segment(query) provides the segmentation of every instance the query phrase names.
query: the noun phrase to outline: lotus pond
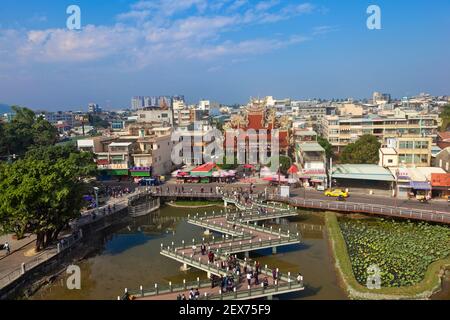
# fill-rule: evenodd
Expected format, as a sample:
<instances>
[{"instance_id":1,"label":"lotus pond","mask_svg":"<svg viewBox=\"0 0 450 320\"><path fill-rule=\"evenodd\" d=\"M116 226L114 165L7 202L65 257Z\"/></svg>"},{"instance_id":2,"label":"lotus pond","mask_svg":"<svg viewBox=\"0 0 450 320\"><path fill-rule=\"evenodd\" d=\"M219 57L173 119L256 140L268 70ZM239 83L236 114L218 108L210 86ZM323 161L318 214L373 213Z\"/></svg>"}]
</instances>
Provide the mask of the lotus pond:
<instances>
[{"instance_id":1,"label":"lotus pond","mask_svg":"<svg viewBox=\"0 0 450 320\"><path fill-rule=\"evenodd\" d=\"M421 222L400 221L381 219L356 219L341 217L338 221L345 240L352 265L353 272L357 281L362 285L366 285L368 274L367 270L370 266L377 265L380 270L381 282L381 287L402 287L414 285L423 280L428 266L435 261L443 259L450 255L450 228L446 226L433 225Z\"/></svg>"}]
</instances>

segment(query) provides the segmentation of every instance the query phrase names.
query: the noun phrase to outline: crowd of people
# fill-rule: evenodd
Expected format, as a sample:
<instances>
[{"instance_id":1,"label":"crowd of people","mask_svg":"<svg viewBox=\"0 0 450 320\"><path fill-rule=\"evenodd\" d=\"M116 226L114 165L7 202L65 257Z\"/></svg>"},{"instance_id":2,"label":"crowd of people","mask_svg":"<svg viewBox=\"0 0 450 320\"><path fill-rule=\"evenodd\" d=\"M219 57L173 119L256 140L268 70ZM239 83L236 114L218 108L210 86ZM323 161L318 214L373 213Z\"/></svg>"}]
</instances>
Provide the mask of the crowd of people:
<instances>
[{"instance_id":1,"label":"crowd of people","mask_svg":"<svg viewBox=\"0 0 450 320\"><path fill-rule=\"evenodd\" d=\"M105 189L105 195L111 198L118 198L128 194L132 193L131 189L128 187L112 186L106 186Z\"/></svg>"}]
</instances>

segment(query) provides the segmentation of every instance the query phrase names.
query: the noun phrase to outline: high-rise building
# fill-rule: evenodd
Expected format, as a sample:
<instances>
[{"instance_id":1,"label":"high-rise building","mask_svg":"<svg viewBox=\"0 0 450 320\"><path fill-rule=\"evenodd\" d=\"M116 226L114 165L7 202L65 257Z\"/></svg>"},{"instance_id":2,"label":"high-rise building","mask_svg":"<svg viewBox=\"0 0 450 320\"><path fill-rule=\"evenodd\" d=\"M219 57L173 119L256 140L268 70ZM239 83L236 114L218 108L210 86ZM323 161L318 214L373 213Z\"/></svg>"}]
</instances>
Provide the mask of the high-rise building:
<instances>
[{"instance_id":1,"label":"high-rise building","mask_svg":"<svg viewBox=\"0 0 450 320\"><path fill-rule=\"evenodd\" d=\"M391 95L386 93L374 92L373 95L373 104L377 104L376 105L388 103L391 101Z\"/></svg>"},{"instance_id":2,"label":"high-rise building","mask_svg":"<svg viewBox=\"0 0 450 320\"><path fill-rule=\"evenodd\" d=\"M131 106L133 110L137 110L143 108L144 106L144 97L138 96L136 96L131 99Z\"/></svg>"},{"instance_id":3,"label":"high-rise building","mask_svg":"<svg viewBox=\"0 0 450 320\"><path fill-rule=\"evenodd\" d=\"M93 113L98 114L96 113L101 113L102 111L101 107L98 104L94 103L90 103L88 106L88 111L89 113Z\"/></svg>"}]
</instances>

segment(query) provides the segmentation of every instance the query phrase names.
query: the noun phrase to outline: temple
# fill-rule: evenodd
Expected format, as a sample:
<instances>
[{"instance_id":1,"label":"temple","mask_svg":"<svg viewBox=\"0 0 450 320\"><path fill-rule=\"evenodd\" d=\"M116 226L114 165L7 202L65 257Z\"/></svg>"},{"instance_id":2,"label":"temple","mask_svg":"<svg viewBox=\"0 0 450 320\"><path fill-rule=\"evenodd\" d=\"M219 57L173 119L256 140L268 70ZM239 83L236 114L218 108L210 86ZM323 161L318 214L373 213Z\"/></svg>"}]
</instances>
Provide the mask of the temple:
<instances>
[{"instance_id":1,"label":"temple","mask_svg":"<svg viewBox=\"0 0 450 320\"><path fill-rule=\"evenodd\" d=\"M260 156L263 151L266 155L270 159L272 150L277 154L287 154L289 145L289 120L287 116L277 117L275 109L267 107L267 100L253 99L241 113L232 117L230 122L226 127L225 148L228 153L230 149L234 150L235 155L237 156L237 149L241 152L245 150L246 162L255 164L265 162ZM278 147L273 146L272 134L276 140L276 131L278 131ZM233 131L236 135L230 135ZM254 153L255 157L249 155ZM230 140L234 137L234 141Z\"/></svg>"}]
</instances>

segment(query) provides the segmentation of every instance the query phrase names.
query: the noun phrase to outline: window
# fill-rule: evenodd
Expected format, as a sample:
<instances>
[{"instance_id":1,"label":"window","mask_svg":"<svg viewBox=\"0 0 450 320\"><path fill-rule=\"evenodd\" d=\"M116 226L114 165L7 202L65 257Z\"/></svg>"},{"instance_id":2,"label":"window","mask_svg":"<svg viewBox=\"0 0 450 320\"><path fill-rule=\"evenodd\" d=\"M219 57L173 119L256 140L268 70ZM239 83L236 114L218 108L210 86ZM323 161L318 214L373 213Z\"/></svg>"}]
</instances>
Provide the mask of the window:
<instances>
[{"instance_id":1,"label":"window","mask_svg":"<svg viewBox=\"0 0 450 320\"><path fill-rule=\"evenodd\" d=\"M393 159L388 159L388 164L392 164L393 163Z\"/></svg>"},{"instance_id":2,"label":"window","mask_svg":"<svg viewBox=\"0 0 450 320\"><path fill-rule=\"evenodd\" d=\"M413 149L414 145L413 141L400 141L399 145L399 149Z\"/></svg>"}]
</instances>

